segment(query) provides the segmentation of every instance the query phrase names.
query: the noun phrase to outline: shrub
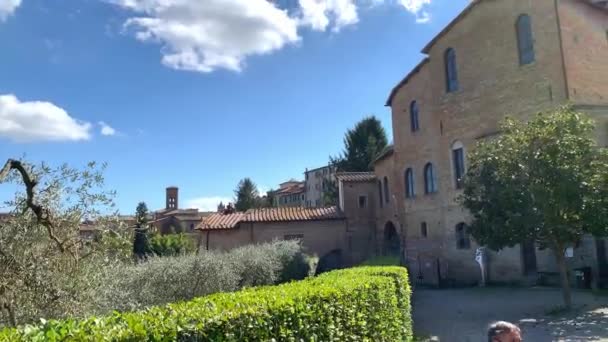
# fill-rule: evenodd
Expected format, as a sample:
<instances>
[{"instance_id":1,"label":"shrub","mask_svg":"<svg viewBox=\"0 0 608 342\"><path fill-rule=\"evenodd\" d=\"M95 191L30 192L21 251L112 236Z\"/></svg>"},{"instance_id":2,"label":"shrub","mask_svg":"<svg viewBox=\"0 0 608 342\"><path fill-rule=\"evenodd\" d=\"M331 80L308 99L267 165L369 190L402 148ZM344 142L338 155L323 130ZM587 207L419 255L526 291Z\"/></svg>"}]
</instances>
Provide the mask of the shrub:
<instances>
[{"instance_id":1,"label":"shrub","mask_svg":"<svg viewBox=\"0 0 608 342\"><path fill-rule=\"evenodd\" d=\"M303 279L307 275L296 274L286 268L299 264L301 258L305 258L300 245L290 241L278 241L273 243L245 246L226 252L205 251L197 254L149 258L147 262L131 265L120 265L105 269L105 282L99 284L98 294L94 300L96 309L93 313L103 313L115 310L122 311L137 310L156 305L161 305L173 302L184 301L218 292L232 292L244 287L271 285L296 279Z\"/></svg>"},{"instance_id":2,"label":"shrub","mask_svg":"<svg viewBox=\"0 0 608 342\"><path fill-rule=\"evenodd\" d=\"M398 256L379 256L367 260L361 265L366 266L399 266L400 264L400 260Z\"/></svg>"},{"instance_id":3,"label":"shrub","mask_svg":"<svg viewBox=\"0 0 608 342\"><path fill-rule=\"evenodd\" d=\"M174 256L193 253L196 249L196 245L192 238L183 234L166 234L168 235L154 234L150 240L150 247L153 253L158 256Z\"/></svg>"},{"instance_id":4,"label":"shrub","mask_svg":"<svg viewBox=\"0 0 608 342\"><path fill-rule=\"evenodd\" d=\"M233 293L217 294L187 302L173 304L132 313L116 313L110 316L79 321L44 321L37 325L0 332L1 341L149 341L289 341L412 341L412 332L410 310L410 291L407 281L407 272L404 268L394 267L373 268L363 267L327 273L319 277L277 286L255 288Z\"/></svg>"}]
</instances>

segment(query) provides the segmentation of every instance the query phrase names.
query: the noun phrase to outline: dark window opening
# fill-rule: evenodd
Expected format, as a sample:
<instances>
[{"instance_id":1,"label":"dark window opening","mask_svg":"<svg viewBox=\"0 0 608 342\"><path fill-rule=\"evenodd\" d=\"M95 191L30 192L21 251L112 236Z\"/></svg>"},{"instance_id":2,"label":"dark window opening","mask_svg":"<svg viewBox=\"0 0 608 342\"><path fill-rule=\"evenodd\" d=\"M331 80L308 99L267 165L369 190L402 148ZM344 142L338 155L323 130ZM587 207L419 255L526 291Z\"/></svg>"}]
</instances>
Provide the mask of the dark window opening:
<instances>
[{"instance_id":1,"label":"dark window opening","mask_svg":"<svg viewBox=\"0 0 608 342\"><path fill-rule=\"evenodd\" d=\"M533 40L531 20L529 15L523 13L518 19L516 25L520 65L524 65L529 64L535 61L534 40Z\"/></svg>"},{"instance_id":2,"label":"dark window opening","mask_svg":"<svg viewBox=\"0 0 608 342\"><path fill-rule=\"evenodd\" d=\"M359 208L362 209L366 208L367 206L367 197L365 196L359 196Z\"/></svg>"},{"instance_id":3,"label":"dark window opening","mask_svg":"<svg viewBox=\"0 0 608 342\"><path fill-rule=\"evenodd\" d=\"M432 163L428 163L425 167L424 171L425 189L425 193L427 194L431 194L437 192L437 188L436 181L435 171Z\"/></svg>"},{"instance_id":4,"label":"dark window opening","mask_svg":"<svg viewBox=\"0 0 608 342\"><path fill-rule=\"evenodd\" d=\"M405 173L405 188L406 198L414 198L415 194L414 183L414 179L413 170L410 168L408 168Z\"/></svg>"},{"instance_id":5,"label":"dark window opening","mask_svg":"<svg viewBox=\"0 0 608 342\"><path fill-rule=\"evenodd\" d=\"M426 222L422 222L421 225L421 235L423 238L427 238L428 235L427 224Z\"/></svg>"},{"instance_id":6,"label":"dark window opening","mask_svg":"<svg viewBox=\"0 0 608 342\"><path fill-rule=\"evenodd\" d=\"M415 132L419 130L419 110L418 105L416 101L413 101L410 105L410 116L411 132Z\"/></svg>"},{"instance_id":7,"label":"dark window opening","mask_svg":"<svg viewBox=\"0 0 608 342\"><path fill-rule=\"evenodd\" d=\"M465 223L460 223L456 225L456 235L457 249L470 249L470 237L468 231L468 229Z\"/></svg>"},{"instance_id":8,"label":"dark window opening","mask_svg":"<svg viewBox=\"0 0 608 342\"><path fill-rule=\"evenodd\" d=\"M456 58L456 54L454 48L450 48L446 50L445 57L445 62L446 84L446 90L448 93L453 92L459 90L458 78Z\"/></svg>"},{"instance_id":9,"label":"dark window opening","mask_svg":"<svg viewBox=\"0 0 608 342\"><path fill-rule=\"evenodd\" d=\"M455 181L456 189L462 189L465 183L463 182L465 170L464 163L464 152L463 148L457 148L452 150Z\"/></svg>"}]
</instances>

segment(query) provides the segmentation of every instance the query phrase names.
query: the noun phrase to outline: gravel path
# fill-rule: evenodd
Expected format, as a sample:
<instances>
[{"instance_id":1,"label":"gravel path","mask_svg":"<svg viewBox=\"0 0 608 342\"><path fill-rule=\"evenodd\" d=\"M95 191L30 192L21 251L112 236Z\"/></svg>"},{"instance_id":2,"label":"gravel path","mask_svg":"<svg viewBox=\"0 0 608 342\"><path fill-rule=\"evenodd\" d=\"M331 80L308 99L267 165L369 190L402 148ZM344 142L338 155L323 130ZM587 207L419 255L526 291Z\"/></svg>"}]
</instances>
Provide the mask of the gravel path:
<instances>
[{"instance_id":1,"label":"gravel path","mask_svg":"<svg viewBox=\"0 0 608 342\"><path fill-rule=\"evenodd\" d=\"M486 341L485 330L490 323L497 320L504 320L519 324L523 331L525 341L608 341L608 296L595 296L589 292L573 292L573 300L576 310L567 314L555 312L562 302L560 289L534 288L530 289L512 288L474 288L469 289L434 290L418 289L413 296L413 312L415 331L417 336L430 336L429 341L466 342L474 342Z\"/></svg>"}]
</instances>

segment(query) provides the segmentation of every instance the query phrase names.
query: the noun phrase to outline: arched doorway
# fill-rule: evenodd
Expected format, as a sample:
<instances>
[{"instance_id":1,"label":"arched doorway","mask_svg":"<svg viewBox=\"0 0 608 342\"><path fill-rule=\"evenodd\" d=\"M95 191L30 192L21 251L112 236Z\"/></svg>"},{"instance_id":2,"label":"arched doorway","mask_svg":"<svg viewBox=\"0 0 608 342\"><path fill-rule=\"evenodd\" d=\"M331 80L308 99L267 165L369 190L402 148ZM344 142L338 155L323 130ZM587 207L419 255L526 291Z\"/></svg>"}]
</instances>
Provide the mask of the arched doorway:
<instances>
[{"instance_id":1,"label":"arched doorway","mask_svg":"<svg viewBox=\"0 0 608 342\"><path fill-rule=\"evenodd\" d=\"M386 223L384 231L383 250L384 255L398 256L400 252L400 241L399 236L395 227L393 223L390 221Z\"/></svg>"}]
</instances>

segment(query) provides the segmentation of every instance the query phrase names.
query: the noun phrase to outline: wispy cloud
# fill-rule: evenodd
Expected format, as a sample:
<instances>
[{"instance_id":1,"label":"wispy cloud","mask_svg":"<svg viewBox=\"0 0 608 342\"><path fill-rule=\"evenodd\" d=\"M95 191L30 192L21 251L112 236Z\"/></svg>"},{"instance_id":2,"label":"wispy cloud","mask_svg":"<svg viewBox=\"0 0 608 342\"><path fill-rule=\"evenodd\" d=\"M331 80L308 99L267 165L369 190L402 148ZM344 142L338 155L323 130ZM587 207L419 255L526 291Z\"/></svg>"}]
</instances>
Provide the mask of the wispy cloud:
<instances>
[{"instance_id":1,"label":"wispy cloud","mask_svg":"<svg viewBox=\"0 0 608 342\"><path fill-rule=\"evenodd\" d=\"M52 103L43 101L20 101L14 94L7 94L5 95L0 95L0 136L7 138L15 142L63 141L74 141L87 140L91 138L90 130L92 125L90 123L77 120L70 116L66 110Z\"/></svg>"},{"instance_id":2,"label":"wispy cloud","mask_svg":"<svg viewBox=\"0 0 608 342\"><path fill-rule=\"evenodd\" d=\"M431 0L399 0L399 3L409 12L416 16L416 22L421 24L430 22L431 18L430 13L424 10L426 6L431 4Z\"/></svg>"},{"instance_id":3,"label":"wispy cloud","mask_svg":"<svg viewBox=\"0 0 608 342\"><path fill-rule=\"evenodd\" d=\"M21 0L0 0L0 22L5 20L16 11L16 10L21 4Z\"/></svg>"},{"instance_id":4,"label":"wispy cloud","mask_svg":"<svg viewBox=\"0 0 608 342\"><path fill-rule=\"evenodd\" d=\"M102 121L99 121L98 124L100 127L100 134L104 136L112 136L117 134L117 131L112 127L106 123Z\"/></svg>"}]
</instances>

